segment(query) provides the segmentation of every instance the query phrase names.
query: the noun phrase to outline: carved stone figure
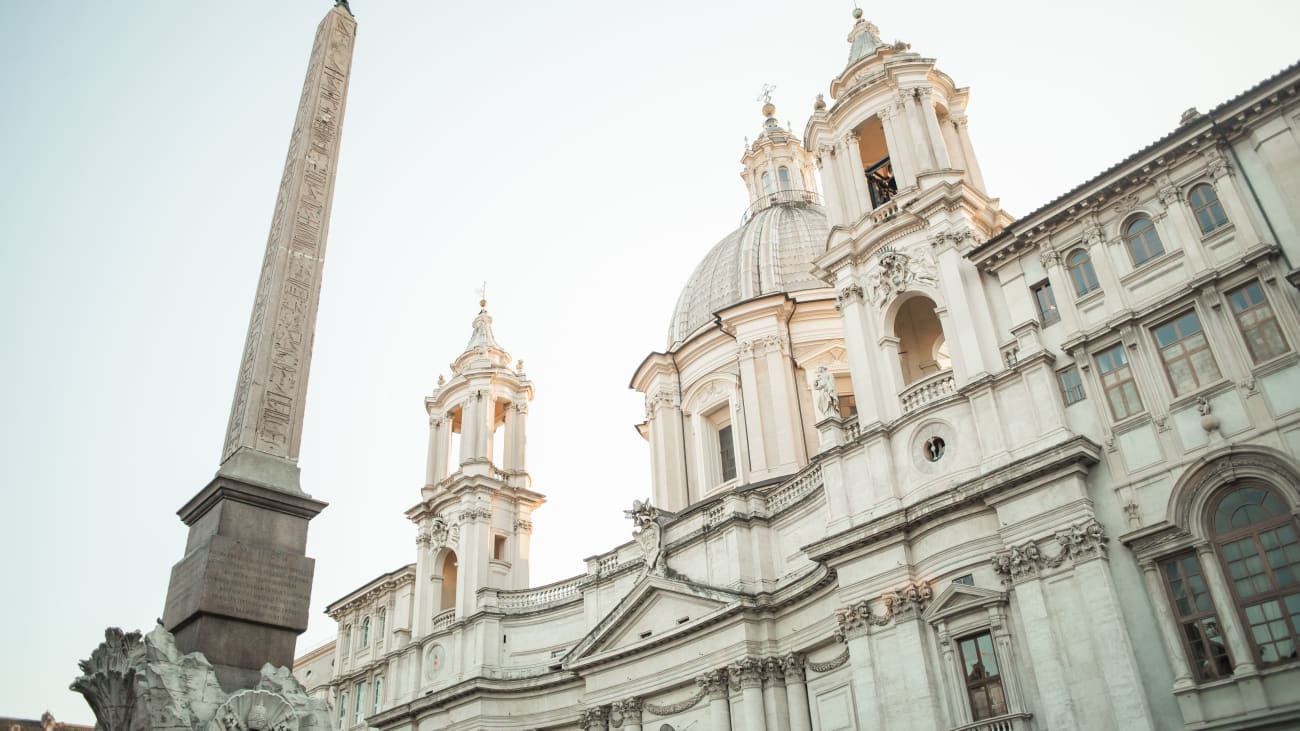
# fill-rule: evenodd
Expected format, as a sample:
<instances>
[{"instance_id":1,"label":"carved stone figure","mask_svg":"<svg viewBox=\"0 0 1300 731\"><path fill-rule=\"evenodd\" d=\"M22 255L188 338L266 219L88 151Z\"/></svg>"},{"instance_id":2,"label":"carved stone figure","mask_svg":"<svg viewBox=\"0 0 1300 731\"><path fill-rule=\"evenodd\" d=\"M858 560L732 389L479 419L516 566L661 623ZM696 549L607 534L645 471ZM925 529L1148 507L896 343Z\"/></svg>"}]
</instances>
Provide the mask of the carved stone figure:
<instances>
[{"instance_id":1,"label":"carved stone figure","mask_svg":"<svg viewBox=\"0 0 1300 731\"><path fill-rule=\"evenodd\" d=\"M631 509L624 511L625 515L633 521L635 527L633 538L643 550L647 569L650 573L662 576L667 572L666 560L662 548L662 530L659 524L659 512L648 500L643 501L635 500Z\"/></svg>"},{"instance_id":2,"label":"carved stone figure","mask_svg":"<svg viewBox=\"0 0 1300 731\"><path fill-rule=\"evenodd\" d=\"M817 396L818 416L822 419L834 416L839 416L839 400L836 388L835 379L829 368L823 365L817 368L814 386Z\"/></svg>"}]
</instances>

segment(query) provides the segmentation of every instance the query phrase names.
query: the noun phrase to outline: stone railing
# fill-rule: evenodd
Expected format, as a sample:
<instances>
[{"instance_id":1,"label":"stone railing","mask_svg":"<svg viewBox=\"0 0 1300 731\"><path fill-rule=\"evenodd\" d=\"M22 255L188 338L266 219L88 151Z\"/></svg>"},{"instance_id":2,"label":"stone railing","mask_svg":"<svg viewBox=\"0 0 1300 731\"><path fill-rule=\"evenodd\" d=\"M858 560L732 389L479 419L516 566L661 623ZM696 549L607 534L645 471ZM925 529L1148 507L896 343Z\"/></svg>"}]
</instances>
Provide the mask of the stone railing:
<instances>
[{"instance_id":1,"label":"stone railing","mask_svg":"<svg viewBox=\"0 0 1300 731\"><path fill-rule=\"evenodd\" d=\"M436 632L448 628L454 623L455 617L455 607L442 611L434 616L432 622L431 631Z\"/></svg>"},{"instance_id":2,"label":"stone railing","mask_svg":"<svg viewBox=\"0 0 1300 731\"><path fill-rule=\"evenodd\" d=\"M546 606L553 603L570 599L580 595L580 587L586 575L539 587L523 590L502 591L498 593L498 606L502 609L522 609Z\"/></svg>"},{"instance_id":3,"label":"stone railing","mask_svg":"<svg viewBox=\"0 0 1300 731\"><path fill-rule=\"evenodd\" d=\"M720 524L724 520L726 513L726 509L725 500L720 500L717 504L709 508L704 517L704 525L707 527Z\"/></svg>"},{"instance_id":4,"label":"stone railing","mask_svg":"<svg viewBox=\"0 0 1300 731\"><path fill-rule=\"evenodd\" d=\"M900 396L903 413L907 413L939 399L956 393L955 384L951 368L931 375L907 387Z\"/></svg>"},{"instance_id":5,"label":"stone railing","mask_svg":"<svg viewBox=\"0 0 1300 731\"><path fill-rule=\"evenodd\" d=\"M814 192L796 189L787 189L773 192L762 196L756 201L742 214L741 221L742 225L747 222L758 212L777 204L803 203L820 205L821 200L818 194Z\"/></svg>"},{"instance_id":6,"label":"stone railing","mask_svg":"<svg viewBox=\"0 0 1300 731\"><path fill-rule=\"evenodd\" d=\"M615 552L600 558L598 564L598 573L603 574L611 573L617 569L620 564L620 558L617 552Z\"/></svg>"},{"instance_id":7,"label":"stone railing","mask_svg":"<svg viewBox=\"0 0 1300 731\"><path fill-rule=\"evenodd\" d=\"M867 218L874 226L882 223L897 214L899 210L899 202L897 196L872 210Z\"/></svg>"},{"instance_id":8,"label":"stone railing","mask_svg":"<svg viewBox=\"0 0 1300 731\"><path fill-rule=\"evenodd\" d=\"M818 488L822 486L822 469L820 464L816 464L767 495L767 504L769 513L776 513Z\"/></svg>"},{"instance_id":9,"label":"stone railing","mask_svg":"<svg viewBox=\"0 0 1300 731\"><path fill-rule=\"evenodd\" d=\"M956 727L951 731L1027 731L1032 715L1027 713L1012 713Z\"/></svg>"}]
</instances>

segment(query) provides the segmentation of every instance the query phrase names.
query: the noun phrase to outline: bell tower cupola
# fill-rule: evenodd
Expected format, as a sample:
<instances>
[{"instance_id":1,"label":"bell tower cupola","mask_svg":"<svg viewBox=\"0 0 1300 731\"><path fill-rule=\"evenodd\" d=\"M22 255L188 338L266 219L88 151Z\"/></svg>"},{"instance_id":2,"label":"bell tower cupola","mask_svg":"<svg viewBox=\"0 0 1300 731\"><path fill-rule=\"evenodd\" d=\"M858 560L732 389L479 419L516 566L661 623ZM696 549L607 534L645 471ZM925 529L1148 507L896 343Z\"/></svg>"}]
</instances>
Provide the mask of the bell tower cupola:
<instances>
[{"instance_id":1,"label":"bell tower cupola","mask_svg":"<svg viewBox=\"0 0 1300 731\"><path fill-rule=\"evenodd\" d=\"M956 87L951 78L936 68L934 59L912 52L908 43L883 41L878 27L863 18L861 9L854 9L855 22L847 38L850 48L847 65L831 83L830 95L835 102L828 106L820 95L805 131L805 146L815 157L832 220L841 225L852 225L867 214L890 205L895 199L942 184L962 183L984 194L984 182L967 134L965 111L969 89Z\"/></svg>"},{"instance_id":2,"label":"bell tower cupola","mask_svg":"<svg viewBox=\"0 0 1300 731\"><path fill-rule=\"evenodd\" d=\"M472 324L472 333L464 351L450 364L451 378L438 377L437 385L425 401L429 427L428 458L420 502L406 513L418 528L417 579L439 584L439 591L424 591L420 625L427 634L436 618L452 612L459 618L478 611L478 589L523 589L529 585L529 561L532 511L542 504L545 496L533 491L526 467L526 418L534 390L520 360L511 365L511 356L497 341L485 298Z\"/></svg>"}]
</instances>

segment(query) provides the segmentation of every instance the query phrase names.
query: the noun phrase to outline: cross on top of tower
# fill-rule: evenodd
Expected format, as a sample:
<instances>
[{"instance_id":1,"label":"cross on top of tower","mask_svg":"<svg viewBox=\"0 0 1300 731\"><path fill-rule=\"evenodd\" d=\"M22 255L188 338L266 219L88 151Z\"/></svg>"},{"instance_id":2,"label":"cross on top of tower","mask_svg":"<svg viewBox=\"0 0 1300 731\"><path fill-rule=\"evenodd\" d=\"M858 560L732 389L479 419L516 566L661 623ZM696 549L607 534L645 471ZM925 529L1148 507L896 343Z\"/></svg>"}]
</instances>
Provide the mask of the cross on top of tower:
<instances>
[{"instance_id":1,"label":"cross on top of tower","mask_svg":"<svg viewBox=\"0 0 1300 731\"><path fill-rule=\"evenodd\" d=\"M771 103L771 94L777 87L772 84L764 83L760 93L756 100L767 104Z\"/></svg>"}]
</instances>

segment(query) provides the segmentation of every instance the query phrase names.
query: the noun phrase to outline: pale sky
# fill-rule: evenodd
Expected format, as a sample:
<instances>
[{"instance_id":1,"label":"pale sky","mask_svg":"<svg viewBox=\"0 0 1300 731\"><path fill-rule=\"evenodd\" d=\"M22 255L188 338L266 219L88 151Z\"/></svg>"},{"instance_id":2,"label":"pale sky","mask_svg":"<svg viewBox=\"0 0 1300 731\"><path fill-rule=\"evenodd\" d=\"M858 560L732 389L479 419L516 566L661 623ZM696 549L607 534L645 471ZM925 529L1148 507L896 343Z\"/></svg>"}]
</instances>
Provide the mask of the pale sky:
<instances>
[{"instance_id":1,"label":"pale sky","mask_svg":"<svg viewBox=\"0 0 1300 731\"><path fill-rule=\"evenodd\" d=\"M759 88L773 82L778 118L801 132L814 101L847 60L851 2L839 0L488 3L354 0L359 23L300 460L305 490L331 505L311 523L308 553L317 560L311 626L297 645L301 653L329 639L335 629L322 608L373 577L415 560L414 527L403 516L423 485L427 428L422 399L465 346L484 278L499 342L525 365L538 390L530 413L529 468L548 501L534 516L533 584L575 576L587 558L630 539L622 510L649 493L649 451L634 429L644 405L626 386L644 355L664 348L669 316L681 287L706 250L735 227L748 202L738 175L743 141L760 130ZM0 366L0 500L2 569L0 715L35 718L48 708L62 721L93 723L92 713L67 687L109 624L148 630L162 611L170 567L181 558L186 532L174 512L210 479L217 464L262 253L314 29L330 1L76 2L0 0L0 326L7 352ZM1294 62L1300 2L1010 2L869 3L864 8L887 40L903 39L971 91L970 132L990 190L1013 216L1026 213L1172 130L1186 107L1210 108Z\"/></svg>"}]
</instances>

